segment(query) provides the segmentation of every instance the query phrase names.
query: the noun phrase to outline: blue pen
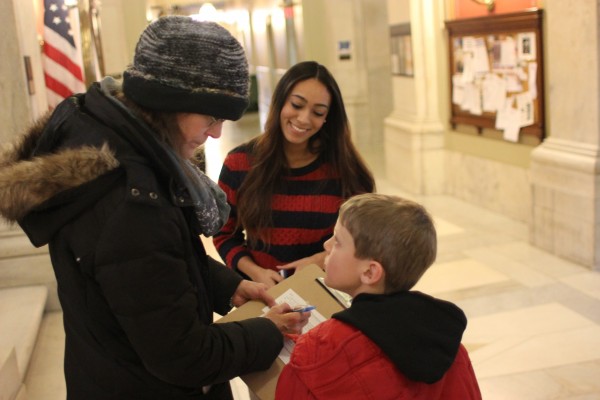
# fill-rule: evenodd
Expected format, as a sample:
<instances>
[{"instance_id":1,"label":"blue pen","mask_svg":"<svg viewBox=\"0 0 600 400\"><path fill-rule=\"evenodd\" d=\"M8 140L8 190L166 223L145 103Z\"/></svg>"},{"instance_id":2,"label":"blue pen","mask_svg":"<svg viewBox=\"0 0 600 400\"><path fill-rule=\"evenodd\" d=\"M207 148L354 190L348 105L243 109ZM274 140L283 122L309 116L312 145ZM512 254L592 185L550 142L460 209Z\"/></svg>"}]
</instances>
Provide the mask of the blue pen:
<instances>
[{"instance_id":1,"label":"blue pen","mask_svg":"<svg viewBox=\"0 0 600 400\"><path fill-rule=\"evenodd\" d=\"M298 305L300 306L295 306L292 310L292 312L307 312L316 309L316 307L312 305Z\"/></svg>"}]
</instances>

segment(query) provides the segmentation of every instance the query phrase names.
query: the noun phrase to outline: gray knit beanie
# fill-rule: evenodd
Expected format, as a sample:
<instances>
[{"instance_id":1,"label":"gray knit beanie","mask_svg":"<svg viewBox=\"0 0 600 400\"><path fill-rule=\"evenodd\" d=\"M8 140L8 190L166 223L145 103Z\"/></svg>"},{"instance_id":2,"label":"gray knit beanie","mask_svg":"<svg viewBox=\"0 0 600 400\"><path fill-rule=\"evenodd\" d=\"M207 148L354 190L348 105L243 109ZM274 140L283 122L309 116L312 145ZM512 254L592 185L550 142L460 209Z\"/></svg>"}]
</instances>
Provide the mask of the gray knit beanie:
<instances>
[{"instance_id":1,"label":"gray knit beanie","mask_svg":"<svg viewBox=\"0 0 600 400\"><path fill-rule=\"evenodd\" d=\"M166 16L159 19L148 26L141 35L136 47L133 63L124 71L123 88L125 95L138 104L149 109L171 112L185 112L203 114L230 120L236 120L240 118L248 105L249 84L248 65L244 51L239 42L224 28L214 22L200 22L184 16Z\"/></svg>"}]
</instances>

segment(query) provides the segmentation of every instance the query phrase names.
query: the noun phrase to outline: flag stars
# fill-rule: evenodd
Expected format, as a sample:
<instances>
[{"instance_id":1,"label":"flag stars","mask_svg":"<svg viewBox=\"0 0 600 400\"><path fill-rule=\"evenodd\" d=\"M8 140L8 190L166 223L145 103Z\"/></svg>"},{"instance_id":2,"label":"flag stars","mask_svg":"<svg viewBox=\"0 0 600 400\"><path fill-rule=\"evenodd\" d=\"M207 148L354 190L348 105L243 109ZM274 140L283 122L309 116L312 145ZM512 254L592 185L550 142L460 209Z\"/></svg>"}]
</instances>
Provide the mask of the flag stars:
<instances>
[{"instance_id":1,"label":"flag stars","mask_svg":"<svg viewBox=\"0 0 600 400\"><path fill-rule=\"evenodd\" d=\"M44 4L45 6L45 13L44 18L46 27L55 32L67 41L71 46L75 46L74 40L77 36L77 29L71 26L71 21L73 20L77 21L77 17L71 18L69 13L72 8L65 4L65 0L45 0Z\"/></svg>"},{"instance_id":2,"label":"flag stars","mask_svg":"<svg viewBox=\"0 0 600 400\"><path fill-rule=\"evenodd\" d=\"M69 26L70 26L70 18L68 17L67 16L64 20L57 16L55 16L52 20L53 24L58 25L59 25L64 22ZM72 37L72 31L69 31L69 33Z\"/></svg>"}]
</instances>

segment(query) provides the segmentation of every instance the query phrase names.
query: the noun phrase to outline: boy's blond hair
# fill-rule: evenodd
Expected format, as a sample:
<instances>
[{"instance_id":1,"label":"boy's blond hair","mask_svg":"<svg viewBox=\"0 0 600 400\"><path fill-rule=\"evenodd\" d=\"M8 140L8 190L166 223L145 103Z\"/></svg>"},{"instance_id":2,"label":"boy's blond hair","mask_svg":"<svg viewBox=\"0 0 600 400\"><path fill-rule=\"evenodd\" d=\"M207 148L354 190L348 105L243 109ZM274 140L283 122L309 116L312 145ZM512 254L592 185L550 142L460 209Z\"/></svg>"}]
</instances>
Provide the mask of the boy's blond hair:
<instances>
[{"instance_id":1,"label":"boy's blond hair","mask_svg":"<svg viewBox=\"0 0 600 400\"><path fill-rule=\"evenodd\" d=\"M435 261L437 249L436 231L431 217L424 207L412 201L396 196L370 193L350 197L341 207L339 217L341 225L352 235L355 247L355 257L362 259L373 259L381 264L385 272L385 292L390 293L399 291L408 290L416 284L423 274Z\"/></svg>"}]
</instances>

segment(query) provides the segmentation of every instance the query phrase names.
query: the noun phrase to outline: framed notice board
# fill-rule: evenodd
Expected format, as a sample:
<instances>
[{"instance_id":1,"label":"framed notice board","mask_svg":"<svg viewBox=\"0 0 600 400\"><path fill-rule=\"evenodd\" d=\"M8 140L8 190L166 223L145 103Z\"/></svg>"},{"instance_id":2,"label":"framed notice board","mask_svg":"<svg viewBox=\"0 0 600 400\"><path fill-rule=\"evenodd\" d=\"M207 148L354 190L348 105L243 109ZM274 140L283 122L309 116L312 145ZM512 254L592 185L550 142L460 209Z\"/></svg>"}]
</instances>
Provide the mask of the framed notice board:
<instances>
[{"instance_id":1,"label":"framed notice board","mask_svg":"<svg viewBox=\"0 0 600 400\"><path fill-rule=\"evenodd\" d=\"M504 140L518 142L521 135L530 135L539 143L544 139L544 89L542 27L542 10L534 9L521 12L449 21L444 22L448 33L450 80L451 125L455 129L458 124L474 125L480 134L484 128L502 131Z\"/></svg>"}]
</instances>

